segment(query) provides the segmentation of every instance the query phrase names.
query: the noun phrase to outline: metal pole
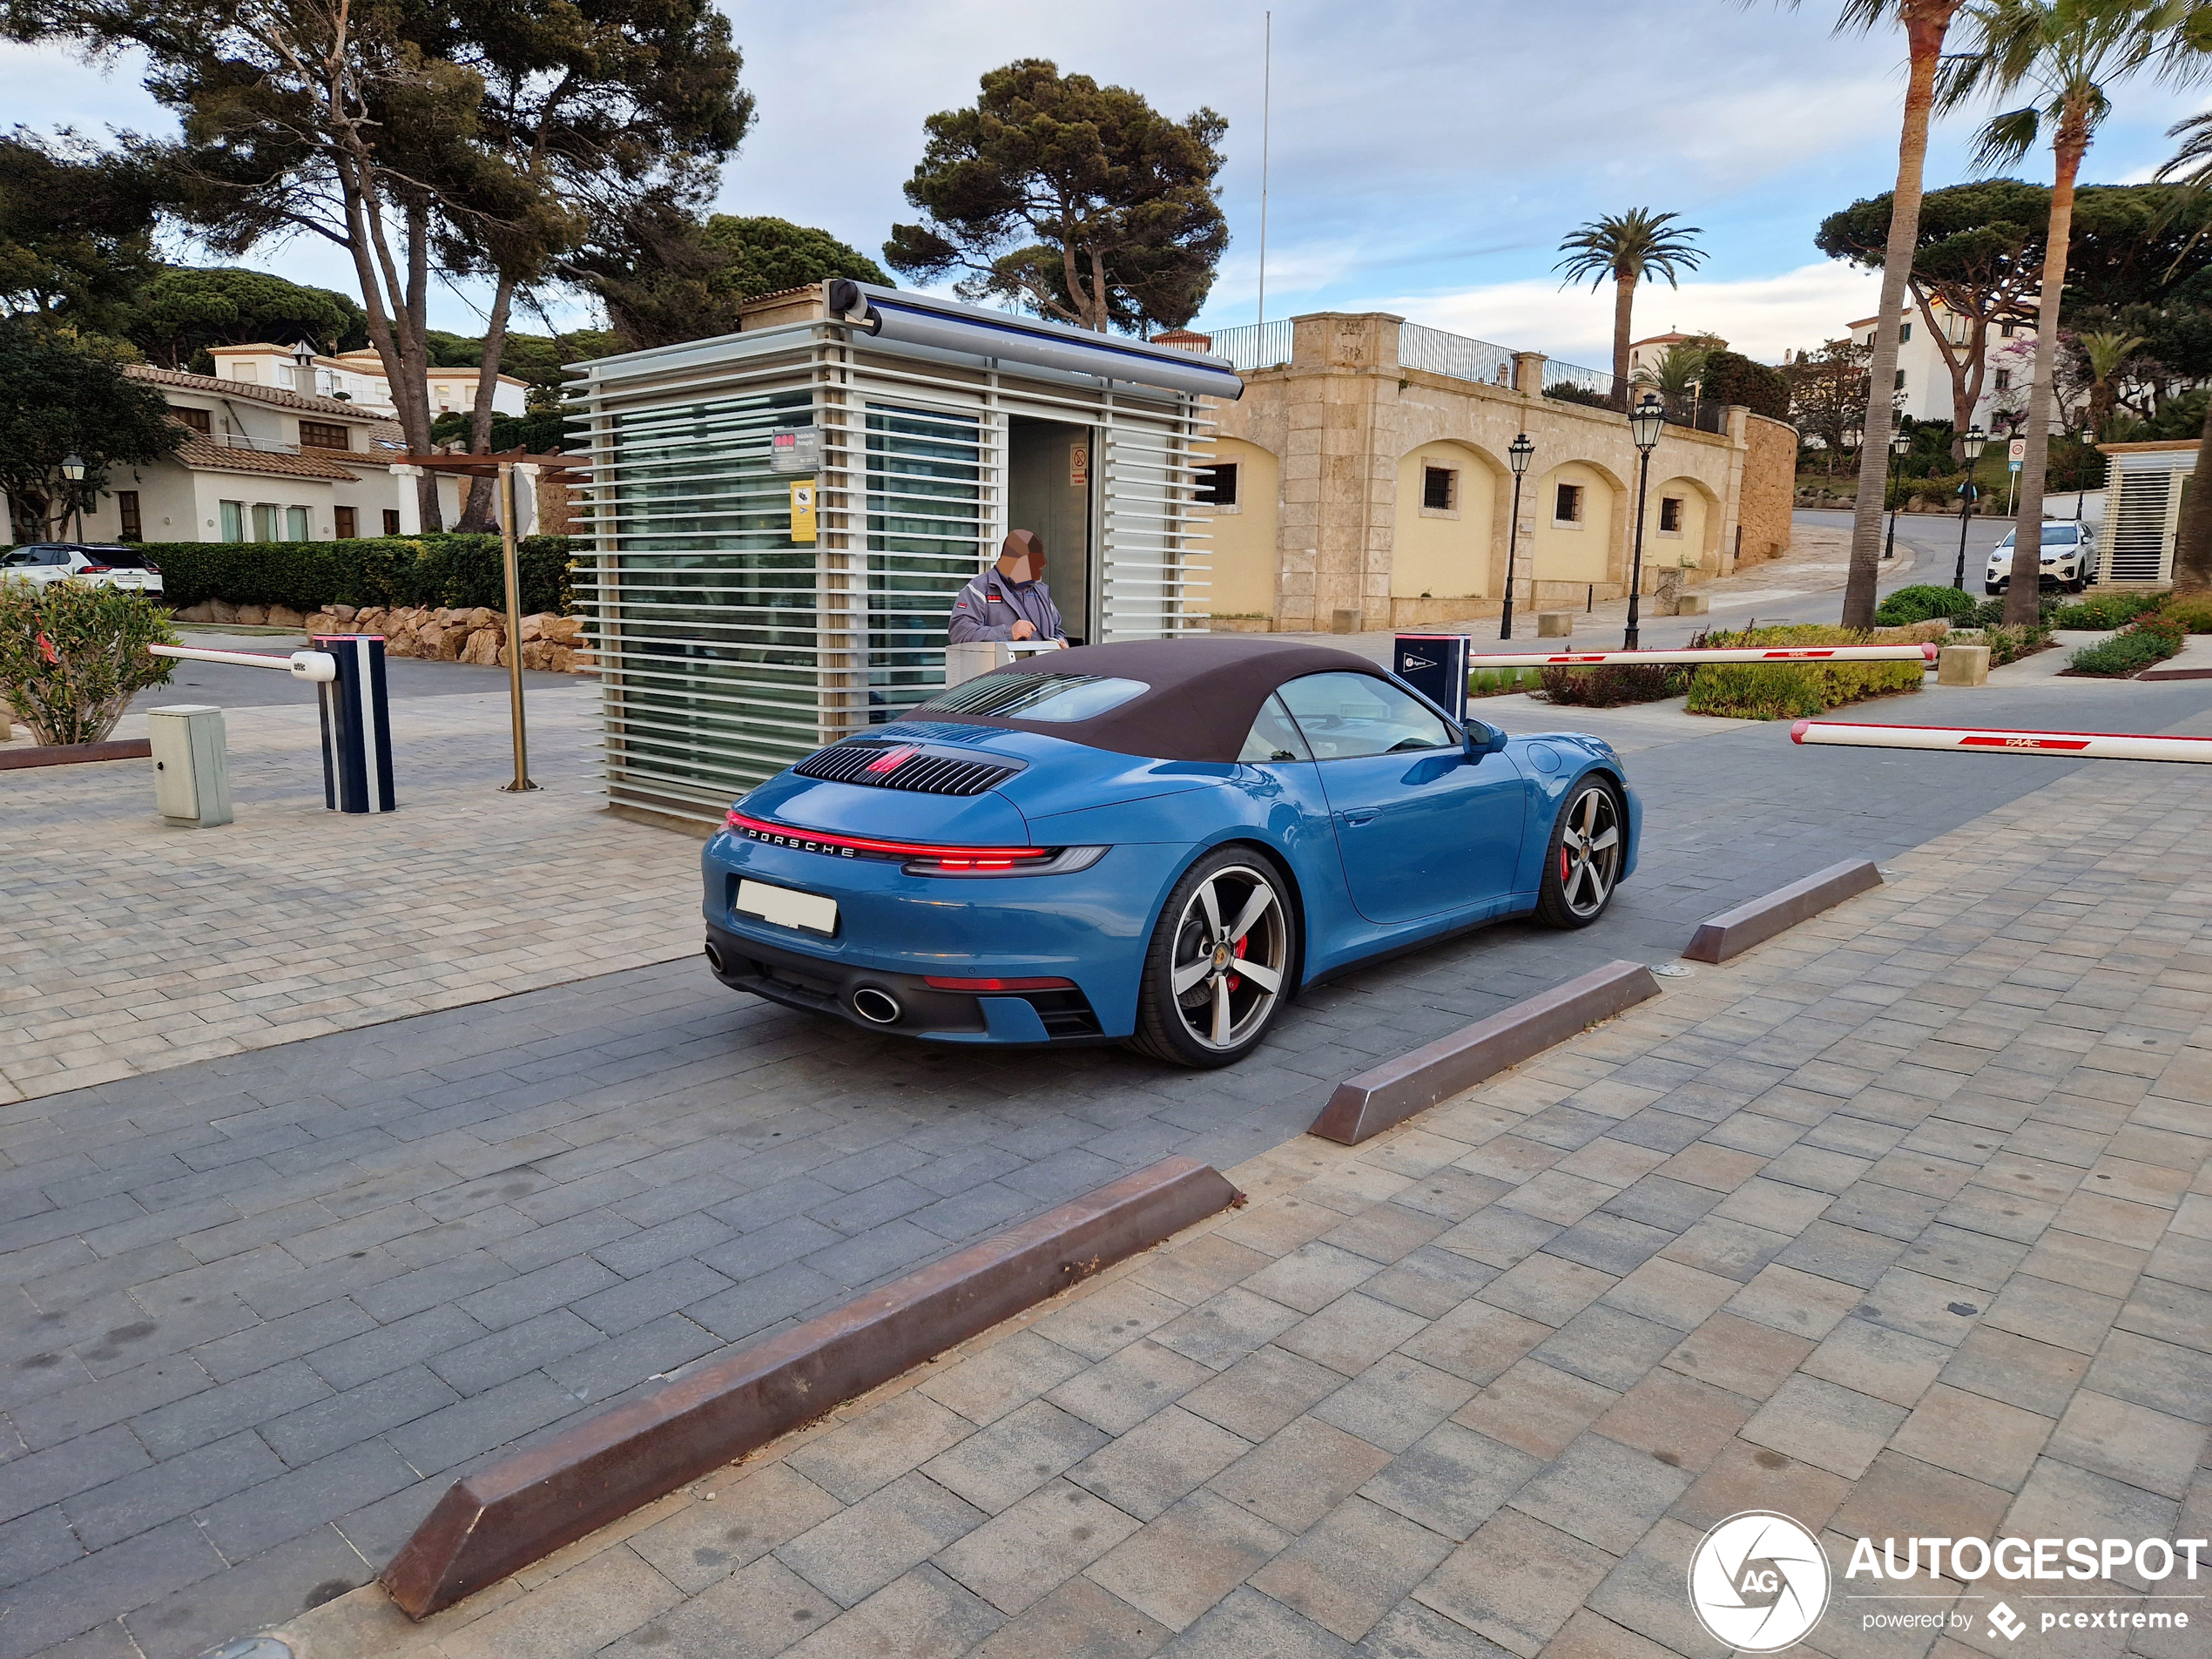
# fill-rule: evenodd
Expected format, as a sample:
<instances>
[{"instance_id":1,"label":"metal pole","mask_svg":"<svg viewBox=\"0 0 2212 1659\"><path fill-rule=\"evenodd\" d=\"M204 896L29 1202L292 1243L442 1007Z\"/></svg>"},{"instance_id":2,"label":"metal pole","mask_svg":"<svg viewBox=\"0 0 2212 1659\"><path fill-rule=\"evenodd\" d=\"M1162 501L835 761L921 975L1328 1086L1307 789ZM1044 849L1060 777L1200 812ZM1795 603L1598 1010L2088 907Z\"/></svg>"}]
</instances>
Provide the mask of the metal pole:
<instances>
[{"instance_id":1,"label":"metal pole","mask_svg":"<svg viewBox=\"0 0 2212 1659\"><path fill-rule=\"evenodd\" d=\"M1269 181L1270 133L1271 118L1271 10L1264 12L1263 122L1263 179L1260 212L1258 323L1264 328Z\"/></svg>"},{"instance_id":2,"label":"metal pole","mask_svg":"<svg viewBox=\"0 0 2212 1659\"><path fill-rule=\"evenodd\" d=\"M520 625L518 560L515 529L516 515L514 469L511 463L502 463L499 468L503 569L515 776L511 783L502 787L503 792L527 792L539 788L528 776Z\"/></svg>"},{"instance_id":3,"label":"metal pole","mask_svg":"<svg viewBox=\"0 0 2212 1659\"><path fill-rule=\"evenodd\" d=\"M1953 586L1962 591L1965 588L1966 554L1968 524L1976 495L1972 470L1961 488L1963 493L1958 556Z\"/></svg>"},{"instance_id":4,"label":"metal pole","mask_svg":"<svg viewBox=\"0 0 2212 1659\"><path fill-rule=\"evenodd\" d=\"M1640 449L1638 495L1630 590L1623 650L1637 649L1639 629L1641 563L1643 543L1649 449Z\"/></svg>"},{"instance_id":5,"label":"metal pole","mask_svg":"<svg viewBox=\"0 0 2212 1659\"><path fill-rule=\"evenodd\" d=\"M1517 471L1514 475L1512 516L1509 522L1508 557L1500 638L1504 641L1512 639L1514 573L1519 509L1521 494L1522 476Z\"/></svg>"},{"instance_id":6,"label":"metal pole","mask_svg":"<svg viewBox=\"0 0 2212 1659\"><path fill-rule=\"evenodd\" d=\"M1895 529L1898 506L1895 480L1896 458L1892 450L1886 451L1885 489L1890 497L1889 509L1889 521L1885 548L1882 556L1885 561L1894 557Z\"/></svg>"}]
</instances>

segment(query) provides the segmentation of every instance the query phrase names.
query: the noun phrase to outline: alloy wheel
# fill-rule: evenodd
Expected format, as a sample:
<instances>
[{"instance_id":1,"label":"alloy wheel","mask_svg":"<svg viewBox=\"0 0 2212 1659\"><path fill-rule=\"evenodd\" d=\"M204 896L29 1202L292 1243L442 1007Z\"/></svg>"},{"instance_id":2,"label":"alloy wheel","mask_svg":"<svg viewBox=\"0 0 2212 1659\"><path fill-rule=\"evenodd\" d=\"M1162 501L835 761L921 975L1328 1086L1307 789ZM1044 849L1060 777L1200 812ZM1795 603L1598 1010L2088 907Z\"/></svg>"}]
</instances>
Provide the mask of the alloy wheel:
<instances>
[{"instance_id":1,"label":"alloy wheel","mask_svg":"<svg viewBox=\"0 0 2212 1659\"><path fill-rule=\"evenodd\" d=\"M1217 1052L1237 1048L1264 1023L1284 989L1288 966L1290 934L1282 902L1272 881L1258 869L1232 865L1211 873L1190 893L1178 920L1172 957L1171 984L1177 1013L1190 1040Z\"/></svg>"},{"instance_id":2,"label":"alloy wheel","mask_svg":"<svg viewBox=\"0 0 2212 1659\"><path fill-rule=\"evenodd\" d=\"M1600 784L1588 785L1570 803L1562 823L1559 849L1561 892L1567 907L1578 918L1592 917L1602 908L1617 878L1621 854L1621 839L1617 804L1611 792Z\"/></svg>"}]
</instances>

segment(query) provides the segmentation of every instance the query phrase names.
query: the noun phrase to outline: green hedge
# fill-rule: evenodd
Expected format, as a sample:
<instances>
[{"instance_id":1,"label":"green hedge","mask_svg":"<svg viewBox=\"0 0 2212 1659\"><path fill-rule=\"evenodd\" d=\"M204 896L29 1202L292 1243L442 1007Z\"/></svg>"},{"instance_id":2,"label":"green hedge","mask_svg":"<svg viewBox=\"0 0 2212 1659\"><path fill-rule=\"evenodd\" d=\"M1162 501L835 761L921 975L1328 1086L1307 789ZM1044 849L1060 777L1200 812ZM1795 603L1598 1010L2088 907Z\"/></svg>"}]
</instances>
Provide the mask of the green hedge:
<instances>
[{"instance_id":1,"label":"green hedge","mask_svg":"<svg viewBox=\"0 0 2212 1659\"><path fill-rule=\"evenodd\" d=\"M504 608L501 538L496 536L442 534L325 542L146 543L142 550L163 574L166 602L179 609L213 598L239 604L282 604L307 614L330 604ZM563 536L525 536L517 546L523 612L570 612L570 541Z\"/></svg>"},{"instance_id":2,"label":"green hedge","mask_svg":"<svg viewBox=\"0 0 2212 1659\"><path fill-rule=\"evenodd\" d=\"M1919 691L1925 668L1919 662L1874 662L1871 663L1714 664L1696 668L1685 707L1689 713L1763 719L1812 717L1827 710L1873 697ZM1728 633L1714 632L1692 642L1714 648L1901 643L1823 624L1784 625Z\"/></svg>"}]
</instances>

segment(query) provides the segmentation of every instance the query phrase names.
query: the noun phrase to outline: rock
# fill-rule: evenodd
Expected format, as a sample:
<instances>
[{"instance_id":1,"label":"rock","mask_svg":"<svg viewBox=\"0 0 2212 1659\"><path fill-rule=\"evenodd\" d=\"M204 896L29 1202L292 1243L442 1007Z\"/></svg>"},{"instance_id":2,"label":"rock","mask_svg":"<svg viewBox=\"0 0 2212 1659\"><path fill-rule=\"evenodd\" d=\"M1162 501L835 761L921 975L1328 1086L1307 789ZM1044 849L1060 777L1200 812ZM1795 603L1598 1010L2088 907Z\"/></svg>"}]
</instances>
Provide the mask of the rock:
<instances>
[{"instance_id":1,"label":"rock","mask_svg":"<svg viewBox=\"0 0 2212 1659\"><path fill-rule=\"evenodd\" d=\"M534 613L522 618L520 626L521 638L526 644L538 640L543 637L544 624L549 618L543 613Z\"/></svg>"},{"instance_id":2,"label":"rock","mask_svg":"<svg viewBox=\"0 0 2212 1659\"><path fill-rule=\"evenodd\" d=\"M236 622L239 618L238 607L219 599L205 602L209 620L220 623Z\"/></svg>"},{"instance_id":3,"label":"rock","mask_svg":"<svg viewBox=\"0 0 2212 1659\"><path fill-rule=\"evenodd\" d=\"M562 644L573 646L583 639L583 625L581 619L569 617L546 616L542 624L543 637Z\"/></svg>"},{"instance_id":4,"label":"rock","mask_svg":"<svg viewBox=\"0 0 2212 1659\"><path fill-rule=\"evenodd\" d=\"M257 604L246 604L239 606L233 620L242 625L258 626L266 624L268 613L267 607Z\"/></svg>"},{"instance_id":5,"label":"rock","mask_svg":"<svg viewBox=\"0 0 2212 1659\"><path fill-rule=\"evenodd\" d=\"M523 664L526 669L540 671L550 670L552 666L552 653L559 648L548 640L526 638L523 645Z\"/></svg>"},{"instance_id":6,"label":"rock","mask_svg":"<svg viewBox=\"0 0 2212 1659\"><path fill-rule=\"evenodd\" d=\"M269 607L267 613L267 625L274 627L300 628L305 626L306 619L302 614L289 607L279 604Z\"/></svg>"},{"instance_id":7,"label":"rock","mask_svg":"<svg viewBox=\"0 0 2212 1659\"><path fill-rule=\"evenodd\" d=\"M175 620L191 622L213 621L212 602L202 601L192 605L176 610L172 614Z\"/></svg>"},{"instance_id":8,"label":"rock","mask_svg":"<svg viewBox=\"0 0 2212 1659\"><path fill-rule=\"evenodd\" d=\"M479 606L468 612L467 625L471 633L499 625L499 620L489 608Z\"/></svg>"},{"instance_id":9,"label":"rock","mask_svg":"<svg viewBox=\"0 0 2212 1659\"><path fill-rule=\"evenodd\" d=\"M333 604L325 608L329 614L341 622L353 622L360 613L355 607L344 604Z\"/></svg>"},{"instance_id":10,"label":"rock","mask_svg":"<svg viewBox=\"0 0 2212 1659\"><path fill-rule=\"evenodd\" d=\"M498 634L487 628L475 631L468 634L466 646L459 654L459 660L468 663L487 665L496 664L499 659L500 644Z\"/></svg>"},{"instance_id":11,"label":"rock","mask_svg":"<svg viewBox=\"0 0 2212 1659\"><path fill-rule=\"evenodd\" d=\"M577 659L578 653L572 648L564 644L553 644L549 646L546 667L554 671L572 672L577 671Z\"/></svg>"},{"instance_id":12,"label":"rock","mask_svg":"<svg viewBox=\"0 0 2212 1659\"><path fill-rule=\"evenodd\" d=\"M435 625L424 631L426 645L435 636L436 660L461 661L463 648L467 644L469 637L465 631L455 625Z\"/></svg>"}]
</instances>

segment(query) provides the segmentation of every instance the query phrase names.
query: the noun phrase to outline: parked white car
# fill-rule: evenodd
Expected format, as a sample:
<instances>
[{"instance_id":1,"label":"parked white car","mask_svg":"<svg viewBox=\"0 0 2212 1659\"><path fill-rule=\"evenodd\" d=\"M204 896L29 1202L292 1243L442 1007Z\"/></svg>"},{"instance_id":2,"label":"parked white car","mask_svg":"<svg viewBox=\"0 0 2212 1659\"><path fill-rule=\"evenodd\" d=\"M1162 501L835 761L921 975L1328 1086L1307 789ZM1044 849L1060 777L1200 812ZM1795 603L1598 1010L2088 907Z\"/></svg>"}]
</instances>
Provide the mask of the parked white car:
<instances>
[{"instance_id":1,"label":"parked white car","mask_svg":"<svg viewBox=\"0 0 2212 1659\"><path fill-rule=\"evenodd\" d=\"M2070 522L2050 522L2043 524L2040 560L2040 585L2055 585L2078 594L2097 575L2097 548L2094 528ZM2009 589L2016 531L2008 531L1990 556L1985 578L1986 595L2003 594Z\"/></svg>"},{"instance_id":2,"label":"parked white car","mask_svg":"<svg viewBox=\"0 0 2212 1659\"><path fill-rule=\"evenodd\" d=\"M149 563L140 549L121 544L44 543L22 546L0 554L0 580L27 582L40 587L58 580L78 579L96 586L108 586L158 596L164 594L164 580L158 567Z\"/></svg>"}]
</instances>

